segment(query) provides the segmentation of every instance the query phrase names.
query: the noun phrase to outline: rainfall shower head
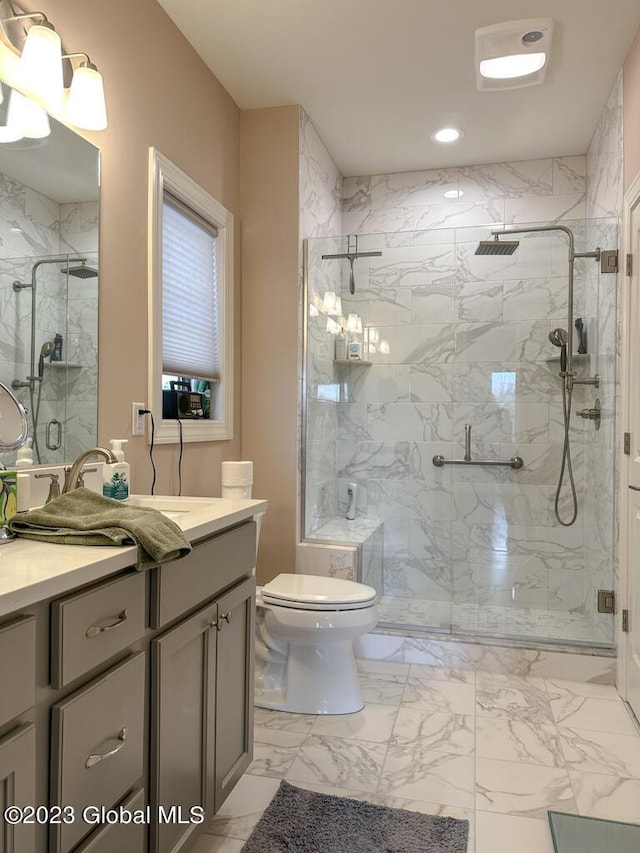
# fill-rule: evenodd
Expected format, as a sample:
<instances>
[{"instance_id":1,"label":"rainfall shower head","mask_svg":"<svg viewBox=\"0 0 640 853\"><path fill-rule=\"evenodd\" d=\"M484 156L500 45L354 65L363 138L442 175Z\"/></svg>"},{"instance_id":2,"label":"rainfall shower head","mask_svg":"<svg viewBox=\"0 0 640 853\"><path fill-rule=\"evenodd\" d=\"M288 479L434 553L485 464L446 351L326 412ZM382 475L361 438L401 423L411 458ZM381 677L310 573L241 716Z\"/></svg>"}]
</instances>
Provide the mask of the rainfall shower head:
<instances>
[{"instance_id":1,"label":"rainfall shower head","mask_svg":"<svg viewBox=\"0 0 640 853\"><path fill-rule=\"evenodd\" d=\"M486 240L480 241L475 252L476 255L490 256L505 255L512 255L519 246L519 241L515 240L500 240L496 234L493 240Z\"/></svg>"},{"instance_id":2,"label":"rainfall shower head","mask_svg":"<svg viewBox=\"0 0 640 853\"><path fill-rule=\"evenodd\" d=\"M60 270L62 274L66 274L83 279L97 277L98 275L98 270L86 266L86 260L82 260L80 264L76 266L69 266Z\"/></svg>"}]
</instances>

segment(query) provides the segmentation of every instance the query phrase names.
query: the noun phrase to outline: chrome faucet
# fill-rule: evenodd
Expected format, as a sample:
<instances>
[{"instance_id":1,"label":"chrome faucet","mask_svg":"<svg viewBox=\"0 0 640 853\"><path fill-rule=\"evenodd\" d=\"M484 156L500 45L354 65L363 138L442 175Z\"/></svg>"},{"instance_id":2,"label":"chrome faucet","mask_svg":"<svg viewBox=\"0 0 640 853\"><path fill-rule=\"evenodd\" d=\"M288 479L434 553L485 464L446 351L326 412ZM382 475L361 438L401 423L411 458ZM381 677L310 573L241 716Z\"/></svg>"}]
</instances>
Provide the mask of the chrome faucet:
<instances>
[{"instance_id":1,"label":"chrome faucet","mask_svg":"<svg viewBox=\"0 0 640 853\"><path fill-rule=\"evenodd\" d=\"M111 450L99 447L95 447L82 452L75 460L70 468L66 473L62 493L64 494L78 487L78 480L81 473L83 464L92 456L96 455L104 457L105 461L112 464L119 460Z\"/></svg>"}]
</instances>

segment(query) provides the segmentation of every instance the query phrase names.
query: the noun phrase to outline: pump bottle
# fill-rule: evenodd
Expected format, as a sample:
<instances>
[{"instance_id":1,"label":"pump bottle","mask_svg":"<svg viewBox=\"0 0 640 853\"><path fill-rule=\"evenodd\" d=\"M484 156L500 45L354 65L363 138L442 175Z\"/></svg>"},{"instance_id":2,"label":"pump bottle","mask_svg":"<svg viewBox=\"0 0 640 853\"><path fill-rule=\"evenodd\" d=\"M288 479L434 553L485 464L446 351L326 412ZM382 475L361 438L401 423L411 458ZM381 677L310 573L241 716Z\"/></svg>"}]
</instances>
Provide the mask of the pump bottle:
<instances>
[{"instance_id":1,"label":"pump bottle","mask_svg":"<svg viewBox=\"0 0 640 853\"><path fill-rule=\"evenodd\" d=\"M126 500L129 496L130 467L128 463L124 461L124 451L121 446L129 441L126 439L110 439L111 448L118 461L111 464L105 464L103 468L103 496L119 500Z\"/></svg>"}]
</instances>

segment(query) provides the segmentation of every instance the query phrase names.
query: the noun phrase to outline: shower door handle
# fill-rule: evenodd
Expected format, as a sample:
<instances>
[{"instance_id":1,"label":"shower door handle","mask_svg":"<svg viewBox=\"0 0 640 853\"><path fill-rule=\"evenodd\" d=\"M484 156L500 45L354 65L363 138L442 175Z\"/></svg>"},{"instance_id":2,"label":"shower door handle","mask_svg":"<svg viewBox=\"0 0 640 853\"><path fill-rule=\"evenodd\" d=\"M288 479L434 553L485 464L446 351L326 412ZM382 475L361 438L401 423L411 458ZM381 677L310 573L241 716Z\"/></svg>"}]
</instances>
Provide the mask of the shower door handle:
<instances>
[{"instance_id":1,"label":"shower door handle","mask_svg":"<svg viewBox=\"0 0 640 853\"><path fill-rule=\"evenodd\" d=\"M54 418L47 423L46 432L46 445L48 449L54 451L60 448L62 435L62 425L58 420ZM54 427L56 430L56 435L55 439L52 438Z\"/></svg>"}]
</instances>

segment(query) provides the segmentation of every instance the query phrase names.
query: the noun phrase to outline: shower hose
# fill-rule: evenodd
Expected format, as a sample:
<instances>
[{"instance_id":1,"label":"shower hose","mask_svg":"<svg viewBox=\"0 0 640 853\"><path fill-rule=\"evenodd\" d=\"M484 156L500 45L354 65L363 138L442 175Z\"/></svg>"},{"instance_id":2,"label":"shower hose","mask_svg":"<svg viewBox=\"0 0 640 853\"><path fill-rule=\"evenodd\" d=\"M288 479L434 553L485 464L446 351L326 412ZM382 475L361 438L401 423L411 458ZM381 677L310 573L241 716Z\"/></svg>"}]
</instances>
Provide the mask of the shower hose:
<instances>
[{"instance_id":1,"label":"shower hose","mask_svg":"<svg viewBox=\"0 0 640 853\"><path fill-rule=\"evenodd\" d=\"M572 526L576 520L578 512L577 496L572 466L569 434L572 400L572 389L567 391L565 377L562 377L562 392L564 427L564 436L562 460L558 484L555 497L555 516L559 524L566 527ZM572 499L572 513L569 520L563 520L560 514L559 504L565 475L565 469L568 474Z\"/></svg>"}]
</instances>

